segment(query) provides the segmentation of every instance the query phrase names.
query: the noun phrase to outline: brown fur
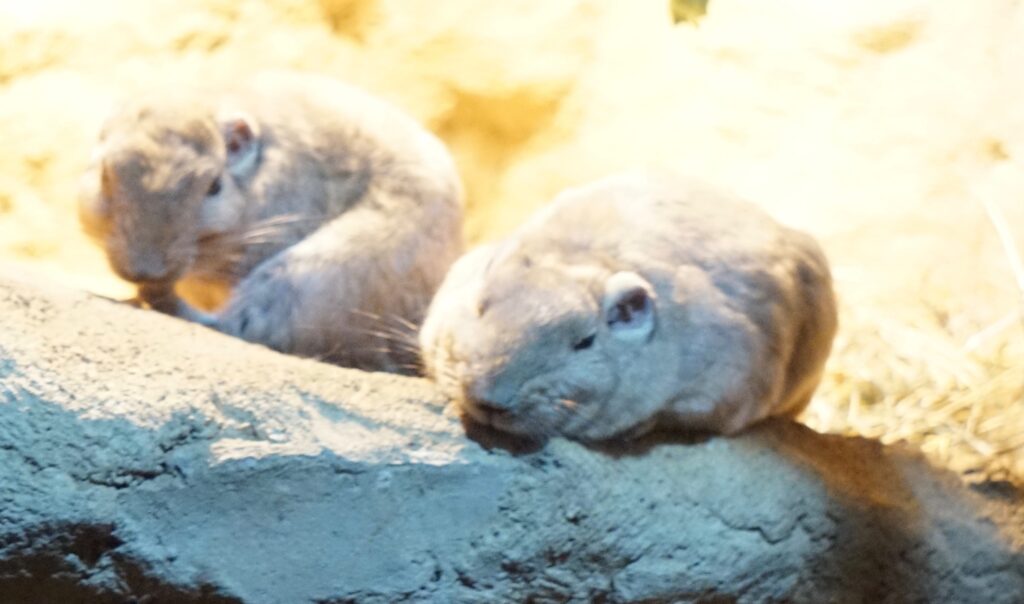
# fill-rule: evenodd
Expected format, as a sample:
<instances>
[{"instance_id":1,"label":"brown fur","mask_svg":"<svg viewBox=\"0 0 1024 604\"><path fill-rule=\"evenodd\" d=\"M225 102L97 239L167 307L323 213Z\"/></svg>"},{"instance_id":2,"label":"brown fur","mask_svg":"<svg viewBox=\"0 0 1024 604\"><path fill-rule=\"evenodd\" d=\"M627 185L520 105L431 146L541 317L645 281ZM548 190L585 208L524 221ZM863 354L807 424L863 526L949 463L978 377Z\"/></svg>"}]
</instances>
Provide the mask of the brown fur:
<instances>
[{"instance_id":1,"label":"brown fur","mask_svg":"<svg viewBox=\"0 0 1024 604\"><path fill-rule=\"evenodd\" d=\"M360 91L325 77L300 74L267 74L234 92L161 92L123 106L106 122L97 149L97 161L86 177L80 212L84 227L105 247L113 267L122 277L140 284L140 292L155 308L204 322L224 332L283 351L368 369L409 370L415 359L411 337L446 269L461 250L461 187L453 163L440 142L397 109ZM207 292L207 300L217 300L217 290L233 289L227 304L212 315L205 315L177 298L173 289Z\"/></svg>"},{"instance_id":2,"label":"brown fur","mask_svg":"<svg viewBox=\"0 0 1024 604\"><path fill-rule=\"evenodd\" d=\"M642 174L609 178L563 193L505 241L475 250L456 262L434 300L419 339L427 372L477 420L514 433L541 438L557 434L588 440L640 434L658 425L733 433L771 415L796 415L806 406L820 379L836 329L836 308L827 261L818 245L808 236L782 226L754 206L675 177Z\"/></svg>"}]
</instances>

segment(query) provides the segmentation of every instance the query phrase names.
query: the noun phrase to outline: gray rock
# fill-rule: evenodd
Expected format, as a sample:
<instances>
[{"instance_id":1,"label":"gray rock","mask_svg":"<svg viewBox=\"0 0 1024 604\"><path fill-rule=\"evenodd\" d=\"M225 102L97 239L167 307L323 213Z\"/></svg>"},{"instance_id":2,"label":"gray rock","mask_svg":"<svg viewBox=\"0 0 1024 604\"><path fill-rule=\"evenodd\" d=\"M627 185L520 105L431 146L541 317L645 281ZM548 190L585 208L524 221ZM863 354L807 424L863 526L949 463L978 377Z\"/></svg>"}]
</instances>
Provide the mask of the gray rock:
<instances>
[{"instance_id":1,"label":"gray rock","mask_svg":"<svg viewBox=\"0 0 1024 604\"><path fill-rule=\"evenodd\" d=\"M627 446L594 448L558 439L540 447L466 429L425 381L342 369L274 353L180 321L4 273L0 280L0 602L566 602L1024 602L1024 503L1013 486L991 482L975 489L909 451L862 439L817 434L797 424L771 423L734 439L659 435Z\"/></svg>"}]
</instances>

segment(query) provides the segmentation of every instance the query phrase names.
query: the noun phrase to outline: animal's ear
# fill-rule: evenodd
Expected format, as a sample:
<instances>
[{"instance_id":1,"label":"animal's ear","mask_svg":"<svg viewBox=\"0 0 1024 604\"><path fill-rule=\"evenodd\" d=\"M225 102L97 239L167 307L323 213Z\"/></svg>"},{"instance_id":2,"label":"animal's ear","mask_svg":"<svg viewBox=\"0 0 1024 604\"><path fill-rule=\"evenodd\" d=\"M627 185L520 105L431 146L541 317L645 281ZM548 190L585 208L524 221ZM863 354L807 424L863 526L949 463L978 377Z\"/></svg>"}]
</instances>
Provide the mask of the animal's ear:
<instances>
[{"instance_id":1,"label":"animal's ear","mask_svg":"<svg viewBox=\"0 0 1024 604\"><path fill-rule=\"evenodd\" d=\"M248 115L241 113L233 113L221 116L220 127L226 150L226 164L228 172L237 178L243 178L249 175L256 167L261 145L259 129L255 121Z\"/></svg>"},{"instance_id":2,"label":"animal's ear","mask_svg":"<svg viewBox=\"0 0 1024 604\"><path fill-rule=\"evenodd\" d=\"M656 315L656 296L651 285L638 274L631 272L617 272L606 280L602 307L605 321L612 336L617 339L636 342L648 340L654 332Z\"/></svg>"}]
</instances>

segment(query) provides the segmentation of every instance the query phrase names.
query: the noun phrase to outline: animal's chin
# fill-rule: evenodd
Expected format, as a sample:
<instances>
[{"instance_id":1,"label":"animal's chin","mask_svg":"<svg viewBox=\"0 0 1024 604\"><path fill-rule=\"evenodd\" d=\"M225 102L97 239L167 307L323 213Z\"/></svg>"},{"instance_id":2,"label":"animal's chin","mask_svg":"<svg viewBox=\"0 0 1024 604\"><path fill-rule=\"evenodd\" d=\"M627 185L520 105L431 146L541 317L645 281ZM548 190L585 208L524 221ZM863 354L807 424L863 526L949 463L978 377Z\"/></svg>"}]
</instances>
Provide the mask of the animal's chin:
<instances>
[{"instance_id":1,"label":"animal's chin","mask_svg":"<svg viewBox=\"0 0 1024 604\"><path fill-rule=\"evenodd\" d=\"M156 281L135 282L139 295L144 299L153 299L167 297L171 297L175 295L174 288L176 280Z\"/></svg>"},{"instance_id":2,"label":"animal's chin","mask_svg":"<svg viewBox=\"0 0 1024 604\"><path fill-rule=\"evenodd\" d=\"M115 268L115 273L122 279L136 286L140 291L144 290L152 292L157 292L164 291L168 292L172 291L179 277L171 274L162 274L157 278L153 278L148 275L144 277L132 272L129 270L119 270Z\"/></svg>"}]
</instances>

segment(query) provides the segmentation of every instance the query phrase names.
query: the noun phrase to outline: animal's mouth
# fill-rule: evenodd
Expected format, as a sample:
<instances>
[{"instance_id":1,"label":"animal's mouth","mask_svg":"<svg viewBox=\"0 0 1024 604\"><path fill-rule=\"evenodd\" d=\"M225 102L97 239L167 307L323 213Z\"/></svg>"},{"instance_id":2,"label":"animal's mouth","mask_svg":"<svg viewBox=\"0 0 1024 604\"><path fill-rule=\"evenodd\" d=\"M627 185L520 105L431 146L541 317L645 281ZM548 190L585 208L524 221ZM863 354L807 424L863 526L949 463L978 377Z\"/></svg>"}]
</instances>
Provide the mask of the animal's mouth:
<instances>
[{"instance_id":1,"label":"animal's mouth","mask_svg":"<svg viewBox=\"0 0 1024 604\"><path fill-rule=\"evenodd\" d=\"M146 300L158 300L174 295L174 280L160 280L158 281L146 281L136 282L140 297Z\"/></svg>"},{"instance_id":2,"label":"animal's mouth","mask_svg":"<svg viewBox=\"0 0 1024 604\"><path fill-rule=\"evenodd\" d=\"M530 432L528 428L529 422L524 420L528 415L528 410L524 410L514 406L500 406L484 401L462 398L460 404L465 413L476 423L493 428L500 431L521 436L529 436Z\"/></svg>"},{"instance_id":3,"label":"animal's mouth","mask_svg":"<svg viewBox=\"0 0 1024 604\"><path fill-rule=\"evenodd\" d=\"M565 423L574 417L580 404L577 400L570 398L562 398L554 400L518 400L512 405L496 405L484 401L462 398L460 402L462 408L474 422L514 435L529 437L551 436L562 431ZM547 413L542 410L550 404L558 408L552 413Z\"/></svg>"}]
</instances>

